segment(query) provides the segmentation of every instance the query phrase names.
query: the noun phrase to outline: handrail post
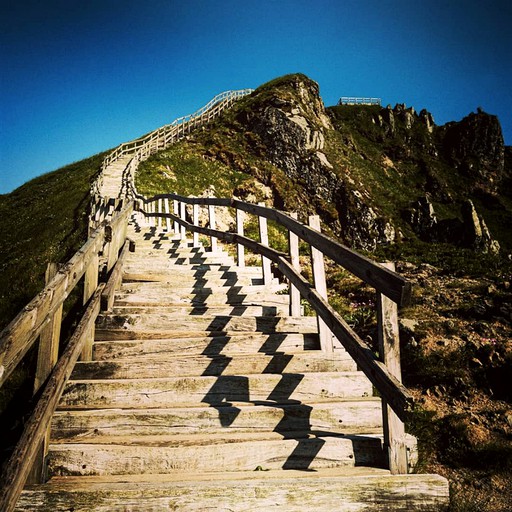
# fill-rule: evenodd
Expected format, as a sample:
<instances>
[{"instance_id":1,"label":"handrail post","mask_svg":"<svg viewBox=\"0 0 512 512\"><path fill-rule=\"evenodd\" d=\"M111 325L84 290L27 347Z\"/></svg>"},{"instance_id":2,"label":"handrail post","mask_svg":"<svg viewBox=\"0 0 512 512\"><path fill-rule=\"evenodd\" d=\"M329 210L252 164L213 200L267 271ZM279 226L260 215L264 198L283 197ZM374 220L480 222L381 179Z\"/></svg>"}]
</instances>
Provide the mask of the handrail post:
<instances>
[{"instance_id":1,"label":"handrail post","mask_svg":"<svg viewBox=\"0 0 512 512\"><path fill-rule=\"evenodd\" d=\"M311 253L313 280L315 288L323 299L328 300L326 283L324 258L323 253L311 245ZM321 348L324 352L331 353L333 352L333 336L326 324L319 316L318 319L318 328ZM320 220L319 215L309 216L309 226L319 232L321 231Z\"/></svg>"},{"instance_id":2,"label":"handrail post","mask_svg":"<svg viewBox=\"0 0 512 512\"><path fill-rule=\"evenodd\" d=\"M160 197L158 200L158 213L161 214L162 212L162 200ZM157 225L160 230L162 226L162 218L159 216L158 218Z\"/></svg>"},{"instance_id":3,"label":"handrail post","mask_svg":"<svg viewBox=\"0 0 512 512\"><path fill-rule=\"evenodd\" d=\"M216 229L216 225L215 206L213 205L208 205L209 227L209 228L214 230ZM210 239L211 249L212 253L218 252L217 251L217 238L211 235Z\"/></svg>"},{"instance_id":4,"label":"handrail post","mask_svg":"<svg viewBox=\"0 0 512 512\"><path fill-rule=\"evenodd\" d=\"M267 219L264 217L258 215L259 232L260 238L260 242L262 245L269 246L268 233ZM263 281L265 285L270 285L272 281L271 267L271 263L269 259L263 256L261 257L262 265L263 277ZM257 204L260 206L265 206L265 202L261 202Z\"/></svg>"},{"instance_id":5,"label":"handrail post","mask_svg":"<svg viewBox=\"0 0 512 512\"><path fill-rule=\"evenodd\" d=\"M181 220L186 221L186 206L185 202L180 201L179 203L180 209L180 216ZM183 240L186 238L186 230L185 226L181 225L180 228L180 239Z\"/></svg>"},{"instance_id":6,"label":"handrail post","mask_svg":"<svg viewBox=\"0 0 512 512\"><path fill-rule=\"evenodd\" d=\"M199 204L193 204L193 217L192 221L194 226L198 227L199 225ZM199 245L199 234L196 230L193 233L193 247L198 249Z\"/></svg>"},{"instance_id":7,"label":"handrail post","mask_svg":"<svg viewBox=\"0 0 512 512\"><path fill-rule=\"evenodd\" d=\"M155 209L155 205L154 201L150 201L147 206L148 213L150 214L154 213ZM155 219L153 216L149 216L148 219L150 228L155 226Z\"/></svg>"},{"instance_id":8,"label":"handrail post","mask_svg":"<svg viewBox=\"0 0 512 512\"><path fill-rule=\"evenodd\" d=\"M244 234L244 221L245 215L242 210L236 209L236 230L238 235L243 236ZM245 267L245 247L241 244L237 244L237 265L240 267Z\"/></svg>"},{"instance_id":9,"label":"handrail post","mask_svg":"<svg viewBox=\"0 0 512 512\"><path fill-rule=\"evenodd\" d=\"M36 373L34 383L34 394L37 393L48 377L58 360L63 304L61 304L57 309L41 332L39 342ZM46 472L45 461L48 451L50 431L49 427L38 450L31 470L26 483L33 484L45 483L46 478ZM53 262L48 263L45 275L45 286L49 284L58 271L58 265Z\"/></svg>"},{"instance_id":10,"label":"handrail post","mask_svg":"<svg viewBox=\"0 0 512 512\"><path fill-rule=\"evenodd\" d=\"M399 341L398 311L397 304L379 292L377 299L378 332L379 350L380 359L386 366L391 374L401 382L400 348ZM407 474L408 470L407 451L405 440L405 425L383 399L382 404L384 439L384 448L388 450L389 466L391 474ZM391 262L381 264L391 270L395 271L395 265Z\"/></svg>"},{"instance_id":11,"label":"handrail post","mask_svg":"<svg viewBox=\"0 0 512 512\"><path fill-rule=\"evenodd\" d=\"M99 257L97 252L92 258L90 263L85 273L84 278L83 304L86 304L95 292L98 284ZM94 340L94 328L92 328L87 335L80 358L83 361L92 361L92 348ZM110 247L115 251L118 246L118 240L119 236L116 232L112 238L111 244L114 245ZM116 252L116 260L117 258L117 250Z\"/></svg>"},{"instance_id":12,"label":"handrail post","mask_svg":"<svg viewBox=\"0 0 512 512\"><path fill-rule=\"evenodd\" d=\"M164 200L164 209L166 214L169 214L169 199L166 197ZM170 220L167 216L165 220L166 222L166 232L168 233L171 231Z\"/></svg>"},{"instance_id":13,"label":"handrail post","mask_svg":"<svg viewBox=\"0 0 512 512\"><path fill-rule=\"evenodd\" d=\"M179 214L179 209L178 200L174 199L173 202L173 212L175 216L178 216ZM174 233L177 235L179 235L180 231L180 224L176 221L174 221Z\"/></svg>"},{"instance_id":14,"label":"handrail post","mask_svg":"<svg viewBox=\"0 0 512 512\"><path fill-rule=\"evenodd\" d=\"M288 230L289 253L292 266L300 273L299 246L299 237L294 233ZM300 293L296 287L290 282L289 285L289 301L290 299L289 312L290 316L301 316L301 300ZM297 213L295 212L289 214L292 218L297 219Z\"/></svg>"}]
</instances>

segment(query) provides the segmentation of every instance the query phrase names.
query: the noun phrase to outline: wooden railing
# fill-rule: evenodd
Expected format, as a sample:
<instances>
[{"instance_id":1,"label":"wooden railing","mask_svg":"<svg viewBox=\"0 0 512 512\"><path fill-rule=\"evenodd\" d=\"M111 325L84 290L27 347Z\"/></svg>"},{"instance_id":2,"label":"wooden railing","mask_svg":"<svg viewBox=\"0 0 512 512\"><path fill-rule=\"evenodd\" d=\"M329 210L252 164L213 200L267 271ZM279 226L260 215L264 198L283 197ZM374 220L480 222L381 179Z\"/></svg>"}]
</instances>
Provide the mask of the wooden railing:
<instances>
[{"instance_id":1,"label":"wooden railing","mask_svg":"<svg viewBox=\"0 0 512 512\"><path fill-rule=\"evenodd\" d=\"M392 473L406 473L408 468L404 423L413 406L412 394L401 384L400 359L397 310L399 305L407 305L411 297L411 284L395 272L392 265L381 265L348 248L320 232L320 222L317 216L309 217L309 227L296 220L296 215L289 215L276 209L232 199L182 197L175 194L162 194L148 199L137 194L135 209L141 212L154 224L156 218L161 225L164 221L169 231L174 223L174 230L184 237L186 230L191 232L196 246L199 234L211 237L211 247L215 247L217 239L237 245L237 265L244 266L244 247L262 256L263 281L270 284L270 261L288 279L290 286L290 315L300 315L300 298L306 299L318 316L321 349L329 353L342 345L375 387L383 400L383 416L385 443L389 453L389 462ZM373 352L329 303L325 281L324 255L376 289L377 295L377 318L379 337L379 358ZM270 247L267 232L267 220L274 221L289 232L289 252L285 254ZM236 232L226 232L216 229L215 207L234 208L236 213ZM311 246L313 285L301 275L299 262L299 239ZM258 218L260 240L256 241L244 235L242 214L254 214ZM208 227L199 225L199 207L208 208ZM186 205L193 205L191 218L187 219Z\"/></svg>"},{"instance_id":2,"label":"wooden railing","mask_svg":"<svg viewBox=\"0 0 512 512\"><path fill-rule=\"evenodd\" d=\"M338 105L381 105L381 98L359 97L341 97L338 102Z\"/></svg>"},{"instance_id":3,"label":"wooden railing","mask_svg":"<svg viewBox=\"0 0 512 512\"><path fill-rule=\"evenodd\" d=\"M122 210L115 212L111 220L101 224L77 253L57 271L54 265L49 265L47 275L47 285L12 321L0 334L0 385L1 387L38 340L38 356L34 387L34 394L38 397L35 407L26 423L21 437L0 476L0 511L12 511L26 481L38 482L44 479L44 461L46 454L50 421L67 381L78 358L91 360L95 321L101 308L106 308L112 302L115 286L119 282L122 260L128 249L126 238L127 223L133 209L133 202L129 202ZM61 340L61 322L64 302L80 283L83 287L83 310L78 325L68 340ZM105 282L99 282L101 275Z\"/></svg>"},{"instance_id":4,"label":"wooden railing","mask_svg":"<svg viewBox=\"0 0 512 512\"><path fill-rule=\"evenodd\" d=\"M251 93L253 89L242 89L244 90L226 91L216 96L207 104L192 114L181 117L168 124L157 129L145 136L130 142L122 144L105 157L98 177L91 186L91 207L90 224L92 230L115 209L115 198L103 198L100 193L103 177L103 173L107 167L126 155L134 155L127 164L123 174L123 185L119 191L118 198L130 197L132 193L135 173L140 162L144 161L151 155L168 147L182 138L193 129L204 125L219 116L222 111L232 106L235 101Z\"/></svg>"}]
</instances>

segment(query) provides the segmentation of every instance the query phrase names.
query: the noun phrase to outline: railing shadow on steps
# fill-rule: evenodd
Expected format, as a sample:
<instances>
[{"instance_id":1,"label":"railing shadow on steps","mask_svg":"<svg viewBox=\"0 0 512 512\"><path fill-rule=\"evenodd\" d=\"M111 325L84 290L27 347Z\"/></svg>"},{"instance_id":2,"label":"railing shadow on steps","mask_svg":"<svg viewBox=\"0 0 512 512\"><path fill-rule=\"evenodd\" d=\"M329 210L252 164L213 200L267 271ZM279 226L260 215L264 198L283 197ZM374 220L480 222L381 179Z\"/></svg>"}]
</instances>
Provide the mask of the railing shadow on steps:
<instances>
[{"instance_id":1,"label":"railing shadow on steps","mask_svg":"<svg viewBox=\"0 0 512 512\"><path fill-rule=\"evenodd\" d=\"M199 234L209 237L213 249L219 240L237 245L237 264L244 267L244 248L262 256L263 283L268 284L272 281L270 261L287 279L290 285L290 315L299 317L301 298L306 299L317 314L321 347L326 353L343 347L349 354L372 383L382 398L383 406L384 445L388 452L389 468L393 474L408 473L406 438L404 423L413 407L413 397L401 383L398 319L398 306L406 306L411 300L411 284L395 272L392 264L379 264L350 249L320 232L320 224L317 216L310 217L310 227L296 220L296 216L259 204L253 204L234 199L184 197L176 194L160 194L150 198L135 194L135 207L148 221L151 227L157 224L168 231L172 229L184 239L187 230L192 233L194 246L198 246ZM379 358L374 353L333 308L328 302L323 257L329 258L374 288L377 293L377 317L379 340ZM274 221L289 232L289 255L268 247L267 220ZM214 209L219 207L230 208L236 210L237 232L226 232L216 229ZM301 276L299 261L299 239L310 245L314 285ZM244 236L242 213L257 215L261 240L257 241ZM199 207L208 208L208 227L199 225ZM192 206L191 223L187 216L186 205ZM170 200L174 206L170 214Z\"/></svg>"}]
</instances>

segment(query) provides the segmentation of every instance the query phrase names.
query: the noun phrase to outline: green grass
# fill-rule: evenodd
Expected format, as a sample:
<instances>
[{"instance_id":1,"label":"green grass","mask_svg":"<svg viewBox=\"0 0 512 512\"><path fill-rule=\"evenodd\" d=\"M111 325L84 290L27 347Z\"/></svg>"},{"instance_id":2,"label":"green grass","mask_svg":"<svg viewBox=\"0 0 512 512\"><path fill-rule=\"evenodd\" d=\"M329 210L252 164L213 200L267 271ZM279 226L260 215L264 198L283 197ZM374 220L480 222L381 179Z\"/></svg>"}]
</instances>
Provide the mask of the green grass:
<instances>
[{"instance_id":1,"label":"green grass","mask_svg":"<svg viewBox=\"0 0 512 512\"><path fill-rule=\"evenodd\" d=\"M89 203L89 190L92 179L99 170L104 154L100 154L34 179L9 194L0 195L0 328L4 327L44 286L44 274L48 262L65 263L87 239L87 219Z\"/></svg>"}]
</instances>

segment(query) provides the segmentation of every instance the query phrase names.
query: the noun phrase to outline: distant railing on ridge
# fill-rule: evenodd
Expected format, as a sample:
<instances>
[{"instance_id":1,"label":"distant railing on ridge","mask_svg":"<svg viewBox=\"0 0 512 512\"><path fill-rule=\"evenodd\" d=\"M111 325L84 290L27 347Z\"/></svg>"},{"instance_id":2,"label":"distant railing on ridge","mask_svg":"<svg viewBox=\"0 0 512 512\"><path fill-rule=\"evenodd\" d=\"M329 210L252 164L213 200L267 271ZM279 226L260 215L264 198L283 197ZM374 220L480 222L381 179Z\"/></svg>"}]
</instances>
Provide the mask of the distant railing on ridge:
<instances>
[{"instance_id":1,"label":"distant railing on ridge","mask_svg":"<svg viewBox=\"0 0 512 512\"><path fill-rule=\"evenodd\" d=\"M341 97L338 102L338 105L381 105L381 98L357 97Z\"/></svg>"}]
</instances>

